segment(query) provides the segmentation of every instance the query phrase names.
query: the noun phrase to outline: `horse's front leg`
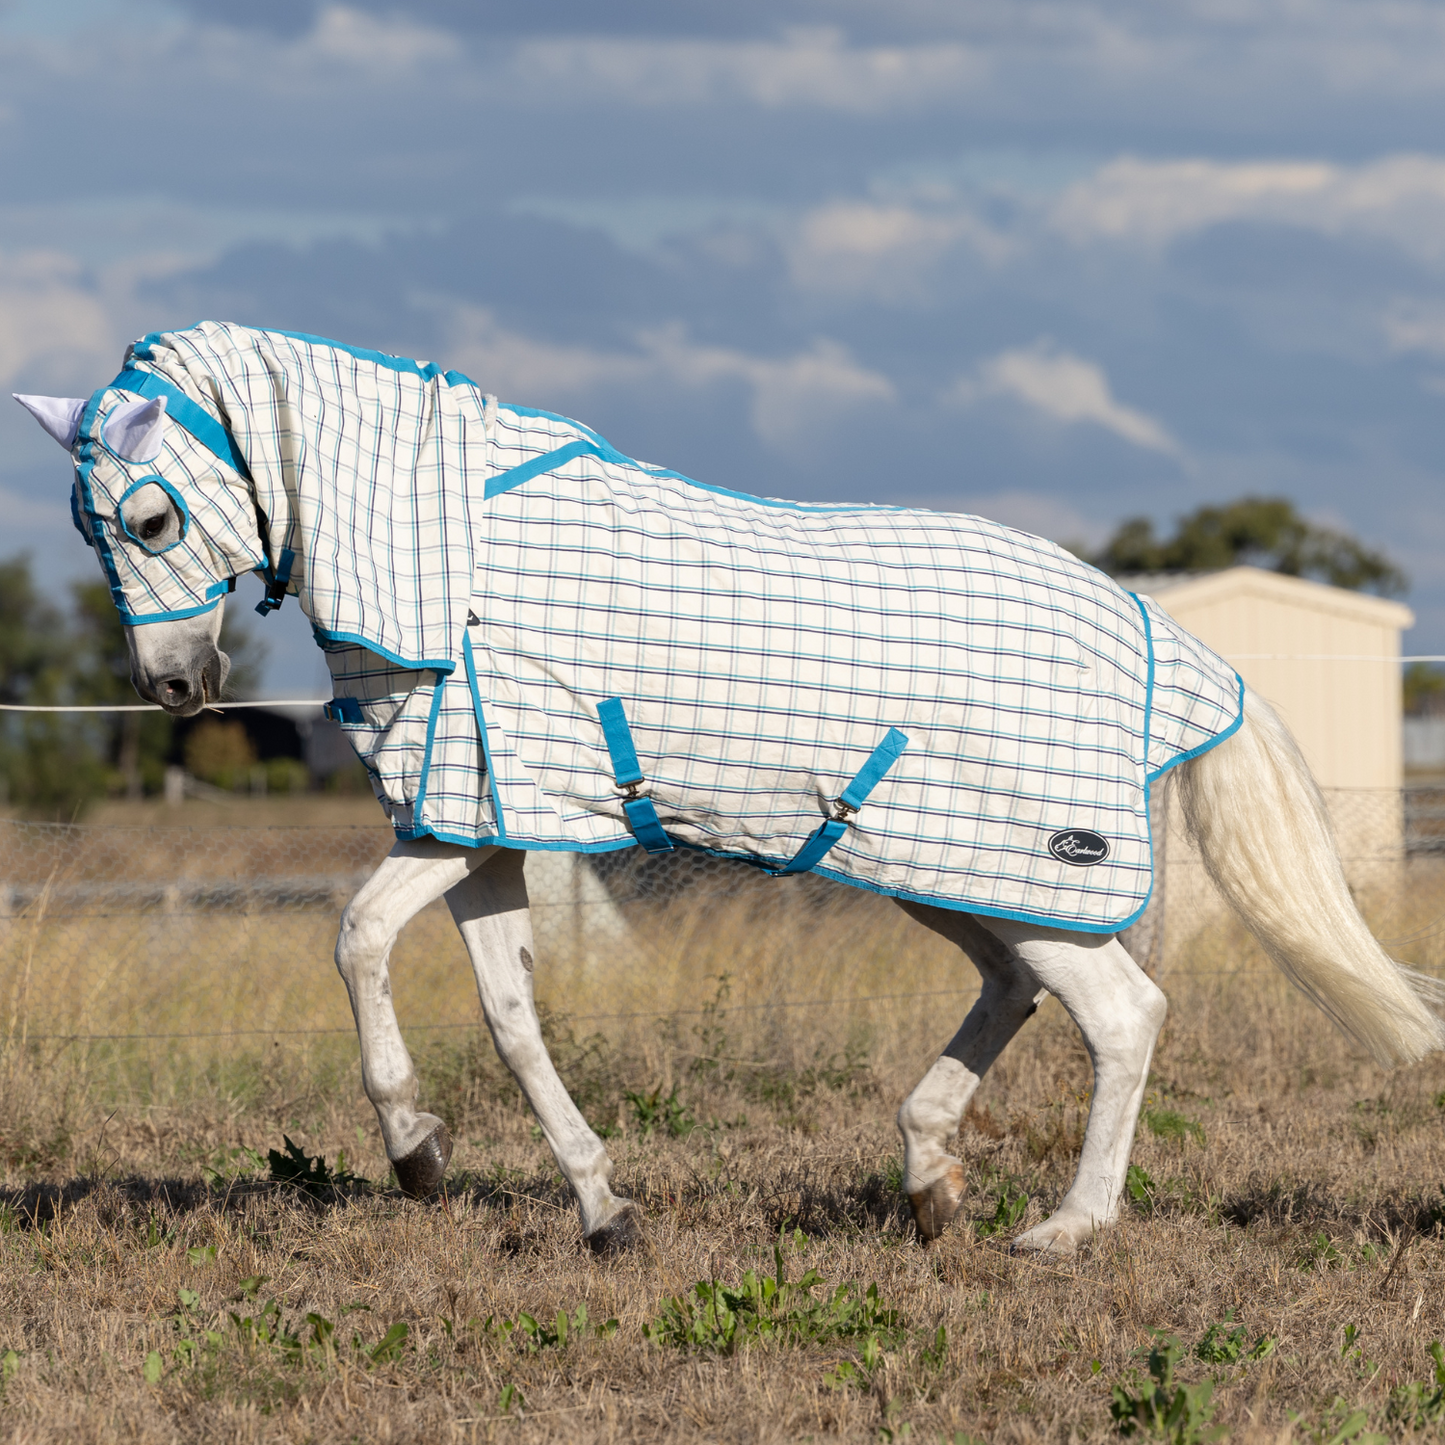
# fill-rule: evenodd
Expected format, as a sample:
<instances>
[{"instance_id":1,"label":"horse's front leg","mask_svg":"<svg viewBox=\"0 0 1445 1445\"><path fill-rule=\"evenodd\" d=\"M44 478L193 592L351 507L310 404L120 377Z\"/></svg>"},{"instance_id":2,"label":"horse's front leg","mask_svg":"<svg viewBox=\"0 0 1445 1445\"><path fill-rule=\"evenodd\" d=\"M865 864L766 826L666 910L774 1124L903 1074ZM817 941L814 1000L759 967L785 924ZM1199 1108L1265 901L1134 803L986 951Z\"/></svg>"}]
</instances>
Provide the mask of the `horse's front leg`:
<instances>
[{"instance_id":1,"label":"horse's front leg","mask_svg":"<svg viewBox=\"0 0 1445 1445\"><path fill-rule=\"evenodd\" d=\"M1094 1067L1094 1090L1077 1176L1055 1214L1014 1240L1014 1248L1069 1253L1119 1215L1132 1144L1154 1046L1168 1007L1163 994L1141 970L1114 936L1091 935L990 918L979 921L1012 948L1019 961L1064 1007L1079 1028Z\"/></svg>"},{"instance_id":2,"label":"horse's front leg","mask_svg":"<svg viewBox=\"0 0 1445 1445\"><path fill-rule=\"evenodd\" d=\"M364 1090L378 1114L385 1149L402 1191L414 1197L428 1197L439 1186L452 1153L452 1141L442 1119L416 1110L418 1081L396 1020L388 969L389 955L401 928L420 910L452 888L496 849L472 849L427 838L399 842L344 911L335 955L337 967L347 986L359 1036Z\"/></svg>"},{"instance_id":3,"label":"horse's front leg","mask_svg":"<svg viewBox=\"0 0 1445 1445\"><path fill-rule=\"evenodd\" d=\"M983 1075L1035 1010L1042 993L1032 975L1018 966L1012 951L968 914L900 901L906 913L959 946L979 971L983 985L980 996L950 1043L898 1110L897 1122L904 1139L904 1183L918 1231L925 1240L936 1240L956 1214L966 1189L963 1163L947 1151Z\"/></svg>"},{"instance_id":4,"label":"horse's front leg","mask_svg":"<svg viewBox=\"0 0 1445 1445\"><path fill-rule=\"evenodd\" d=\"M640 1239L640 1215L632 1201L615 1196L609 1188L613 1165L603 1145L566 1092L547 1051L536 1012L533 993L534 945L521 851L501 850L453 888L446 898L472 960L482 1006L497 1052L518 1082L541 1127L558 1165L578 1198L583 1234L592 1250L606 1254L632 1245Z\"/></svg>"}]
</instances>

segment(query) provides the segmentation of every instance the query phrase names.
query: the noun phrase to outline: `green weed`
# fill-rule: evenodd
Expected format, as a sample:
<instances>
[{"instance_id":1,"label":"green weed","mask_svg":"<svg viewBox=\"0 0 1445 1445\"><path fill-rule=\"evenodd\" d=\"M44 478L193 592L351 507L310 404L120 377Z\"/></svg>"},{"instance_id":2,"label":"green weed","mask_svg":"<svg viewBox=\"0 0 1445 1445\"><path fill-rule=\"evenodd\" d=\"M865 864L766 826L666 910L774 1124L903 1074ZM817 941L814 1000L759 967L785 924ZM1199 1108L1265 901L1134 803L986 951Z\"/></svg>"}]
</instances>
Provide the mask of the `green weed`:
<instances>
[{"instance_id":1,"label":"green weed","mask_svg":"<svg viewBox=\"0 0 1445 1445\"><path fill-rule=\"evenodd\" d=\"M1224 1320L1211 1325L1195 1347L1194 1355L1205 1364L1232 1364L1261 1361L1273 1353L1277 1343L1273 1337L1260 1334L1252 1347L1247 1347L1247 1332L1243 1326L1233 1326L1233 1311L1228 1311Z\"/></svg>"},{"instance_id":2,"label":"green weed","mask_svg":"<svg viewBox=\"0 0 1445 1445\"><path fill-rule=\"evenodd\" d=\"M1175 1111L1162 1109L1149 1109L1144 1112L1144 1122L1155 1137L1183 1144L1188 1139L1192 1139L1203 1148L1206 1143L1206 1136L1202 1125L1187 1116Z\"/></svg>"},{"instance_id":3,"label":"green weed","mask_svg":"<svg viewBox=\"0 0 1445 1445\"><path fill-rule=\"evenodd\" d=\"M782 1244L774 1249L775 1274L772 1278L749 1269L736 1287L711 1279L698 1281L691 1290L666 1301L657 1320L643 1327L644 1336L654 1344L730 1354L749 1341L769 1341L784 1344L813 1344L845 1339L892 1341L899 1332L899 1314L882 1303L875 1283L865 1291L853 1282L838 1285L831 1294L813 1295L814 1287L824 1282L811 1267L796 1281L787 1280Z\"/></svg>"},{"instance_id":4,"label":"green weed","mask_svg":"<svg viewBox=\"0 0 1445 1445\"><path fill-rule=\"evenodd\" d=\"M1031 1196L1010 1179L1004 1181L996 1196L994 1213L991 1219L975 1221L975 1229L979 1238L989 1238L1003 1234L1014 1228L1025 1215Z\"/></svg>"},{"instance_id":5,"label":"green weed","mask_svg":"<svg viewBox=\"0 0 1445 1445\"><path fill-rule=\"evenodd\" d=\"M698 1126L688 1109L679 1098L679 1085L674 1083L671 1092L664 1099L660 1085L648 1094L626 1091L624 1097L632 1108L634 1121L644 1139L650 1136L660 1128L672 1137L681 1138L690 1135Z\"/></svg>"},{"instance_id":6,"label":"green weed","mask_svg":"<svg viewBox=\"0 0 1445 1445\"><path fill-rule=\"evenodd\" d=\"M1321 1421L1312 1424L1304 1421L1301 1413L1289 1412L1289 1418L1293 1427L1303 1432L1303 1437L1313 1445L1389 1445L1389 1436L1368 1430L1369 1418L1366 1409L1350 1406L1340 1397L1336 1397Z\"/></svg>"},{"instance_id":7,"label":"green weed","mask_svg":"<svg viewBox=\"0 0 1445 1445\"><path fill-rule=\"evenodd\" d=\"M1315 1270L1326 1270L1339 1263L1342 1257L1338 1248L1330 1237L1321 1230L1311 1238L1296 1266L1302 1271Z\"/></svg>"},{"instance_id":8,"label":"green weed","mask_svg":"<svg viewBox=\"0 0 1445 1445\"><path fill-rule=\"evenodd\" d=\"M1140 1166L1131 1164L1126 1172L1125 1189L1134 1205L1145 1213L1152 1213L1155 1207L1158 1187L1152 1177Z\"/></svg>"},{"instance_id":9,"label":"green weed","mask_svg":"<svg viewBox=\"0 0 1445 1445\"><path fill-rule=\"evenodd\" d=\"M1211 1426L1213 1381L1207 1380L1193 1386L1175 1382L1175 1369L1184 1352L1179 1339L1157 1331L1147 1356L1147 1368L1153 1383L1141 1385L1137 1375L1113 1387L1110 1413L1120 1434L1127 1437L1140 1433L1177 1445L1203 1445L1225 1434L1224 1426Z\"/></svg>"},{"instance_id":10,"label":"green weed","mask_svg":"<svg viewBox=\"0 0 1445 1445\"><path fill-rule=\"evenodd\" d=\"M346 1168L344 1150L339 1153L337 1167L333 1170L328 1166L323 1155L309 1156L286 1135L282 1134L285 1152L270 1149L267 1156L271 1181L319 1198L336 1189L355 1184L364 1184L368 1182Z\"/></svg>"},{"instance_id":11,"label":"green weed","mask_svg":"<svg viewBox=\"0 0 1445 1445\"><path fill-rule=\"evenodd\" d=\"M499 1345L508 1345L522 1353L535 1354L544 1349L565 1349L570 1339L586 1337L589 1321L587 1308L584 1302L570 1316L566 1310L559 1310L551 1326L540 1322L531 1314L522 1311L514 1318L488 1316L484 1322L474 1318L468 1321L466 1328L475 1335L484 1336ZM591 1327L594 1336L605 1337L615 1333L618 1327L618 1319L612 1318Z\"/></svg>"},{"instance_id":12,"label":"green weed","mask_svg":"<svg viewBox=\"0 0 1445 1445\"><path fill-rule=\"evenodd\" d=\"M1420 1430L1445 1422L1445 1352L1440 1341L1430 1344L1429 1352L1434 1362L1433 1381L1424 1383L1413 1382L1397 1386L1392 1392L1387 1409L1387 1419L1411 1430Z\"/></svg>"}]
</instances>

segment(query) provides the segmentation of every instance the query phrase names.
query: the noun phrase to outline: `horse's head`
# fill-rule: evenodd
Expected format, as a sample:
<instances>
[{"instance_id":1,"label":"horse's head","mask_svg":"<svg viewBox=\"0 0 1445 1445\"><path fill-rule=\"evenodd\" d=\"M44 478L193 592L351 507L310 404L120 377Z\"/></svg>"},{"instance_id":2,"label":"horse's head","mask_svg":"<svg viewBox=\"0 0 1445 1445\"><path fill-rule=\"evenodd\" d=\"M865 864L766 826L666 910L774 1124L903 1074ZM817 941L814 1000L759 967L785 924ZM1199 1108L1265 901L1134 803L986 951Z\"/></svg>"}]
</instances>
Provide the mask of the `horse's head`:
<instances>
[{"instance_id":1,"label":"horse's head","mask_svg":"<svg viewBox=\"0 0 1445 1445\"><path fill-rule=\"evenodd\" d=\"M76 468L71 511L76 527L97 553L127 633L134 685L140 694L178 716L189 716L220 697L230 662L218 647L223 601L239 572L266 569L266 552L250 483L226 430L204 408L174 388L169 414L166 393L145 399L111 385L84 399L16 396L50 434L71 452Z\"/></svg>"}]
</instances>

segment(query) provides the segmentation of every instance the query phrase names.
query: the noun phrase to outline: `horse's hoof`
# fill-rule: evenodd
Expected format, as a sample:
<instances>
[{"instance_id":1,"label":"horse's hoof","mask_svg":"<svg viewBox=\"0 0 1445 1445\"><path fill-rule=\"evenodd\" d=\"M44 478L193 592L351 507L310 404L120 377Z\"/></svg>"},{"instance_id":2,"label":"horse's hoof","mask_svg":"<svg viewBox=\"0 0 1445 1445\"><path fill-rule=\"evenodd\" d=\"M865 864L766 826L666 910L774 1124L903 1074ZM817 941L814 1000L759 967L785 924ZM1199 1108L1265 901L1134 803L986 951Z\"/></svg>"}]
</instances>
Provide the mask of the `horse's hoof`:
<instances>
[{"instance_id":1,"label":"horse's hoof","mask_svg":"<svg viewBox=\"0 0 1445 1445\"><path fill-rule=\"evenodd\" d=\"M631 1251L645 1244L646 1239L639 1210L630 1201L620 1209L603 1225L585 1238L590 1250L601 1258L614 1257Z\"/></svg>"},{"instance_id":2,"label":"horse's hoof","mask_svg":"<svg viewBox=\"0 0 1445 1445\"><path fill-rule=\"evenodd\" d=\"M940 1177L922 1190L908 1196L917 1230L925 1242L932 1242L942 1234L959 1210L965 1191L965 1180L963 1165L956 1162Z\"/></svg>"},{"instance_id":3,"label":"horse's hoof","mask_svg":"<svg viewBox=\"0 0 1445 1445\"><path fill-rule=\"evenodd\" d=\"M453 1141L445 1125L440 1124L402 1160L393 1161L392 1165L399 1187L403 1193L412 1198L425 1199L436 1193L440 1186L453 1152Z\"/></svg>"}]
</instances>

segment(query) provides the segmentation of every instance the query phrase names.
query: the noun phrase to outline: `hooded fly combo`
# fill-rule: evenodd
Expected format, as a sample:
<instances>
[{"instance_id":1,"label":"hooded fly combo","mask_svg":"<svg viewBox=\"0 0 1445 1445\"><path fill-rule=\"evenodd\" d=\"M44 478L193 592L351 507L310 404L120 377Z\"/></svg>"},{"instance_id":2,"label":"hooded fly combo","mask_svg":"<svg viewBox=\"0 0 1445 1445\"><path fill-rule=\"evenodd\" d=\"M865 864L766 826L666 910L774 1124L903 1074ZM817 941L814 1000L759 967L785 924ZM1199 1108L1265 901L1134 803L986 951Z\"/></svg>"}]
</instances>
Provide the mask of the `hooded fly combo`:
<instances>
[{"instance_id":1,"label":"hooded fly combo","mask_svg":"<svg viewBox=\"0 0 1445 1445\"><path fill-rule=\"evenodd\" d=\"M1226 664L1157 608L1047 541L974 517L877 506L796 504L710 486L624 456L579 422L499 401L458 372L299 334L207 322L135 342L118 376L87 399L17 397L74 459L74 524L96 552L125 625L138 693L183 717L219 698L229 664L217 646L224 600L244 571L264 579L263 614L295 596L328 660L335 698L327 710L350 737L398 840L342 916L336 958L357 1022L364 1086L402 1190L423 1198L439 1189L453 1149L443 1120L418 1108L418 1082L392 1007L387 958L402 926L444 896L467 946L488 1025L578 1199L584 1239L605 1253L641 1238L638 1206L611 1191L612 1160L559 1081L538 1026L524 861L529 851L698 850L782 877L809 872L893 897L912 917L955 943L981 973L982 995L897 1114L905 1145L904 1185L922 1238L937 1238L960 1207L965 1170L949 1149L979 1079L1048 993L1078 1024L1094 1067L1094 1090L1077 1176L1054 1214L1013 1241L1016 1249L1067 1253L1117 1218L1149 1064L1167 1003L1115 936L1143 913L1152 887L1149 789L1177 767L1185 823L1219 889L1277 963L1346 1032L1386 1065L1445 1047L1441 985L1394 964L1370 935L1348 893L1322 799L1287 729Z\"/></svg>"}]
</instances>

